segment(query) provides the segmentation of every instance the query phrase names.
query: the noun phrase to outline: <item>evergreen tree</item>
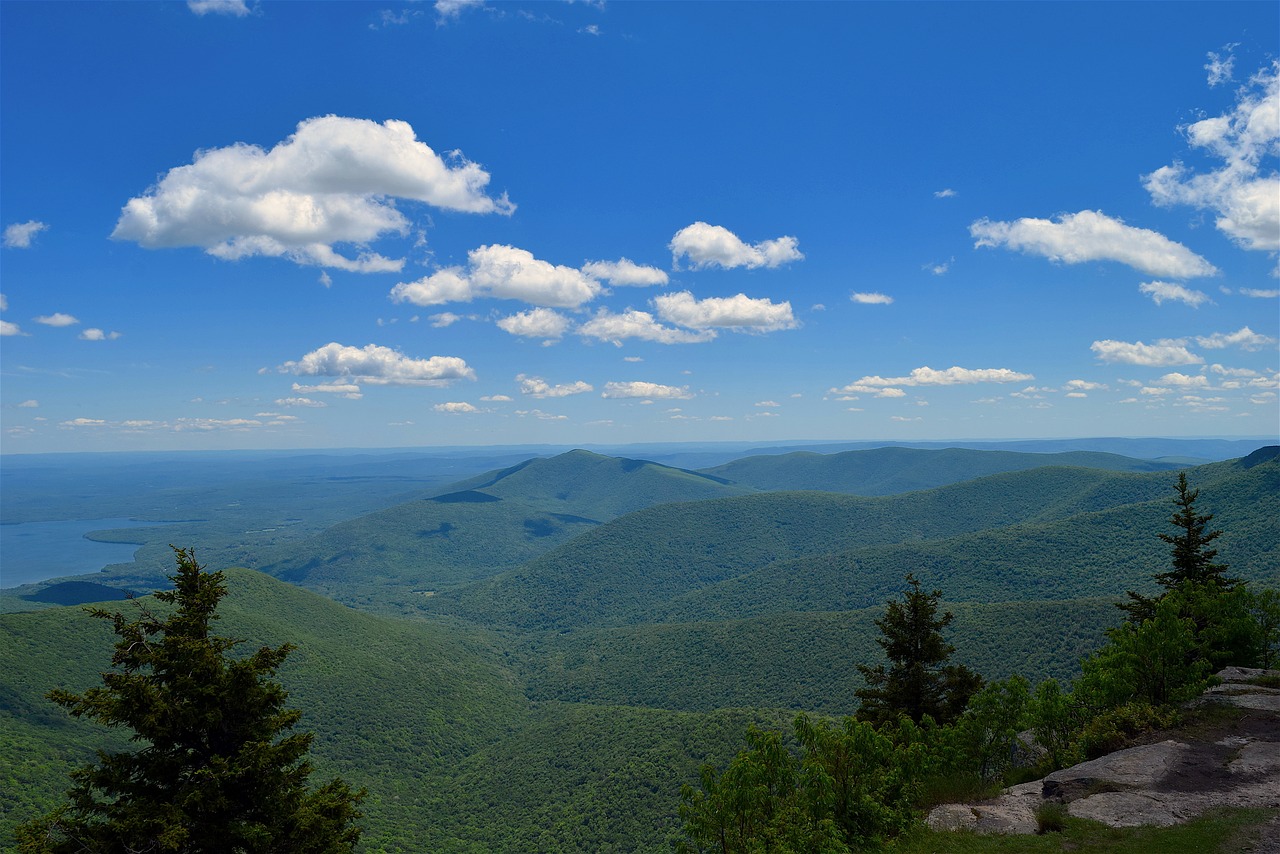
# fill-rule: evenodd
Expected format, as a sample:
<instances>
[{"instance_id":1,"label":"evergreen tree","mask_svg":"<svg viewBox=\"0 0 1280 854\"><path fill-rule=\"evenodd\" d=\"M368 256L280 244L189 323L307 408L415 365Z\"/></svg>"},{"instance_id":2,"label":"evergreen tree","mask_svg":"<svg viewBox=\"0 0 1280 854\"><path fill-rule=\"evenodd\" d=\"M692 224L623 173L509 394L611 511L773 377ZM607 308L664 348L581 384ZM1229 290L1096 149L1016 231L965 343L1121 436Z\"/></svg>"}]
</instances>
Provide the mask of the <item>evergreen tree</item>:
<instances>
[{"instance_id":1,"label":"evergreen tree","mask_svg":"<svg viewBox=\"0 0 1280 854\"><path fill-rule=\"evenodd\" d=\"M338 778L311 792L306 787L312 766L305 760L313 735L291 731L302 713L285 707L286 690L271 678L294 647L263 648L243 658L227 655L240 641L210 634L218 603L226 594L223 572L206 573L189 549L175 549L178 567L173 590L155 593L155 599L172 607L164 617L143 608L136 619L94 608L91 615L111 621L117 638L112 671L103 674L103 685L78 694L56 689L48 697L73 715L132 730L138 751L113 754L99 751L98 761L73 772L68 804L19 828L17 836L22 852L176 852L187 854L294 852L310 854L351 853L360 835L358 805L363 796Z\"/></svg>"},{"instance_id":2,"label":"evergreen tree","mask_svg":"<svg viewBox=\"0 0 1280 854\"><path fill-rule=\"evenodd\" d=\"M855 693L862 702L857 716L878 723L893 721L901 712L918 724L926 713L942 725L954 720L962 713L968 700L982 685L981 677L966 667L945 664L955 649L943 639L941 631L954 620L950 611L937 616L940 590L924 593L911 573L905 578L910 587L901 601L887 602L885 617L875 622L883 636L876 641L885 651L890 663L888 667L857 665L867 684Z\"/></svg>"}]
</instances>

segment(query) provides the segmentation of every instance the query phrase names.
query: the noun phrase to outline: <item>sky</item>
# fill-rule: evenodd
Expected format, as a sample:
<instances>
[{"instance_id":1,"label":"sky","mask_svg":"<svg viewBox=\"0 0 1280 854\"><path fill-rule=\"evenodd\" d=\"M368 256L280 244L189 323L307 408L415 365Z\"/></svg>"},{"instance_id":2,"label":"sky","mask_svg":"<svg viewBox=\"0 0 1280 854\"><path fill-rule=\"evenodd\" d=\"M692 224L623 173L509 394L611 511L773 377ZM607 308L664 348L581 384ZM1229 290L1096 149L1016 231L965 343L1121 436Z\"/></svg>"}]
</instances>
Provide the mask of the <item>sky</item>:
<instances>
[{"instance_id":1,"label":"sky","mask_svg":"<svg viewBox=\"0 0 1280 854\"><path fill-rule=\"evenodd\" d=\"M0 452L816 440L890 441L1131 436L1275 437L1280 430L1280 276L1280 4L1260 3L1030 3L250 2L8 2L0 6Z\"/></svg>"}]
</instances>

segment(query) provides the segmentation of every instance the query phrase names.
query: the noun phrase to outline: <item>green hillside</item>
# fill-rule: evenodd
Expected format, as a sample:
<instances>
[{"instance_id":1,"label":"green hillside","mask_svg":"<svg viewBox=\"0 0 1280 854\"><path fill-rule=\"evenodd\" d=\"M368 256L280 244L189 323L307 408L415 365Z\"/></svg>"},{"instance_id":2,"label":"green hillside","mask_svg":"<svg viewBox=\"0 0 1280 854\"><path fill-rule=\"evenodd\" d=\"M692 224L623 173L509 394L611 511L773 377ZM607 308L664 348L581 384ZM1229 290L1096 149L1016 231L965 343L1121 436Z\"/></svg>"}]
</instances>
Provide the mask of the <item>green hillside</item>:
<instances>
[{"instance_id":1,"label":"green hillside","mask_svg":"<svg viewBox=\"0 0 1280 854\"><path fill-rule=\"evenodd\" d=\"M879 659L877 619L883 615L882 606L855 611L790 613L754 618L695 623L667 623L550 633L531 638L522 649L520 668L525 674L530 698L698 711L747 706L767 706L838 715L851 714L859 705L853 693L864 683L854 665ZM1080 659L1098 646L1104 629L1120 621L1121 613L1110 598L1054 602L948 603L957 618L948 634L958 649L954 659L995 680L1018 672L1063 680L1078 676Z\"/></svg>"},{"instance_id":2,"label":"green hillside","mask_svg":"<svg viewBox=\"0 0 1280 854\"><path fill-rule=\"evenodd\" d=\"M662 621L692 622L795 610L851 610L882 603L910 566L878 574L849 572L852 551L908 543L929 543L1023 523L1070 519L1101 508L1136 507L1169 491L1168 474L1134 474L1051 467L991 476L934 490L871 499L830 493L768 493L648 508L590 531L518 569L431 599L424 607L484 624L536 629ZM1068 595L1001 589L1001 595L983 596L985 602L1030 598L1082 598L1105 592L1077 587ZM722 589L733 591L725 607L672 609L689 597L718 596ZM1061 567L1057 556L1044 559L1046 571ZM792 573L786 570L798 558L811 560ZM822 568L822 578L809 578L810 566ZM742 611L736 598L753 606ZM1158 530L1159 520L1143 530Z\"/></svg>"},{"instance_id":3,"label":"green hillside","mask_svg":"<svg viewBox=\"0 0 1280 854\"><path fill-rule=\"evenodd\" d=\"M574 451L548 459L536 459L451 485L433 495L341 523L305 541L264 552L253 565L267 573L342 601L368 608L388 610L408 609L440 588L491 575L522 564L601 523L637 509L663 503L737 494L747 491L706 476L641 461L605 457L585 451Z\"/></svg>"},{"instance_id":4,"label":"green hillside","mask_svg":"<svg viewBox=\"0 0 1280 854\"><path fill-rule=\"evenodd\" d=\"M818 490L870 496L885 495L934 488L989 475L1050 466L1080 467L1119 472L1155 472L1177 468L1175 464L1136 459L1108 453L1078 451L1054 453L1033 453L955 448L933 450L899 447L885 447L836 453L795 452L787 454L751 456L701 471L764 491Z\"/></svg>"}]
</instances>

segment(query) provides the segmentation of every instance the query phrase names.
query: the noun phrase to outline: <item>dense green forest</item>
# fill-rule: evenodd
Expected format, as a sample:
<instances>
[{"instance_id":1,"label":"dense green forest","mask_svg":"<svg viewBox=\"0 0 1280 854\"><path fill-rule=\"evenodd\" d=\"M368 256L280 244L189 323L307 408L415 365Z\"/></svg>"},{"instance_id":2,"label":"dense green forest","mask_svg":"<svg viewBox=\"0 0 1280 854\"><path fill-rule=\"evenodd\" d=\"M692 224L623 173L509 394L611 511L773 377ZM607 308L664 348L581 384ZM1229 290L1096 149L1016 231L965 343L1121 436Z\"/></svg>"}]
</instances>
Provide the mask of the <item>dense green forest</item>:
<instances>
[{"instance_id":1,"label":"dense green forest","mask_svg":"<svg viewBox=\"0 0 1280 854\"><path fill-rule=\"evenodd\" d=\"M1072 454L1070 467L1054 456L1017 454L892 449L863 459L790 453L699 472L582 452L520 462L450 483L411 483L406 500L242 555L255 569L230 569L221 630L256 644L296 644L279 675L316 738L312 751L320 777L336 774L367 790L364 851L667 851L681 835L680 794L707 761L722 767L740 750L747 725L783 729L798 711L836 717L854 712L863 679L856 666L881 660L876 622L909 573L942 592L955 659L994 681L1018 673L1032 682L1071 680L1124 616L1114 605L1128 590L1155 593L1154 573L1169 560L1158 534L1167 526L1176 473L1149 461ZM79 691L94 683L110 658L110 632L77 607L0 614L0 836L57 800L69 770L102 745L121 749L120 735L68 717L42 696L51 687ZM1280 460L1266 448L1250 457L1186 469L1202 507L1222 530L1219 558L1254 587L1277 587L1280 558ZM809 491L767 492L764 478ZM902 492L929 476L945 482ZM221 558L233 552L227 539L212 551Z\"/></svg>"}]
</instances>

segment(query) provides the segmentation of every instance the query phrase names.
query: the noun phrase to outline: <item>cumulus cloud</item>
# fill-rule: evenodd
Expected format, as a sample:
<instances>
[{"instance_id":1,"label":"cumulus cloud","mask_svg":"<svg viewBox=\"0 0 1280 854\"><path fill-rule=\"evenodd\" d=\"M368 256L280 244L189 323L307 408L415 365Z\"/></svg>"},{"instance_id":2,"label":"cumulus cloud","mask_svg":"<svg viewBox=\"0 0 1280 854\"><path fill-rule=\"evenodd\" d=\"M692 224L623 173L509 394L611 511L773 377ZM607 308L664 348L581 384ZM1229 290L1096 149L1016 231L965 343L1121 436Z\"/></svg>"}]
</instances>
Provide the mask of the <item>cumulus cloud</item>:
<instances>
[{"instance_id":1,"label":"cumulus cloud","mask_svg":"<svg viewBox=\"0 0 1280 854\"><path fill-rule=\"evenodd\" d=\"M19 325L6 320L0 320L0 337L17 336L26 335L21 330Z\"/></svg>"},{"instance_id":2,"label":"cumulus cloud","mask_svg":"<svg viewBox=\"0 0 1280 854\"><path fill-rule=\"evenodd\" d=\"M327 115L302 121L294 134L268 151L245 143L197 152L192 164L173 168L143 195L127 201L111 237L136 242L148 249L195 246L220 259L232 260L255 255L285 257L297 263L362 272L399 271L405 262L362 250L352 259L333 249L339 243L363 247L383 234L407 234L410 223L394 204L396 198L411 199L442 208L473 213L511 213L515 207L503 196L495 199L484 193L491 177L480 166L453 152L448 162L420 140L406 121L379 122Z\"/></svg>"},{"instance_id":3,"label":"cumulus cloud","mask_svg":"<svg viewBox=\"0 0 1280 854\"><path fill-rule=\"evenodd\" d=\"M1100 340L1092 343L1091 348L1099 360L1104 362L1139 365L1153 367L1173 366L1203 363L1204 359L1186 349L1185 342L1173 339L1164 339L1152 344L1141 342L1127 342L1112 340Z\"/></svg>"},{"instance_id":4,"label":"cumulus cloud","mask_svg":"<svg viewBox=\"0 0 1280 854\"><path fill-rule=\"evenodd\" d=\"M699 221L676 232L669 244L673 257L673 264L678 265L680 257L686 258L694 269L716 266L724 268L746 267L751 269L763 267L774 268L793 261L803 260L804 256L798 249L798 239L791 236L785 236L748 245L726 228Z\"/></svg>"},{"instance_id":5,"label":"cumulus cloud","mask_svg":"<svg viewBox=\"0 0 1280 854\"><path fill-rule=\"evenodd\" d=\"M1034 379L1034 375L1025 373L1016 372L1006 368L969 369L956 366L943 370L938 370L925 366L913 370L908 376L887 378L878 376L866 376L850 385L855 386L876 388L894 386L939 386L984 383L1022 382ZM844 389L832 390L842 394Z\"/></svg>"},{"instance_id":6,"label":"cumulus cloud","mask_svg":"<svg viewBox=\"0 0 1280 854\"><path fill-rule=\"evenodd\" d=\"M510 396L502 394L497 395L483 396L479 399L486 402L512 402L513 399Z\"/></svg>"},{"instance_id":7,"label":"cumulus cloud","mask_svg":"<svg viewBox=\"0 0 1280 854\"><path fill-rule=\"evenodd\" d=\"M468 402L446 402L433 405L434 411L452 414L462 414L479 412L480 410Z\"/></svg>"},{"instance_id":8,"label":"cumulus cloud","mask_svg":"<svg viewBox=\"0 0 1280 854\"><path fill-rule=\"evenodd\" d=\"M891 296L876 292L853 292L850 297L851 301L859 304L878 305L885 305L892 304L894 300Z\"/></svg>"},{"instance_id":9,"label":"cumulus cloud","mask_svg":"<svg viewBox=\"0 0 1280 854\"><path fill-rule=\"evenodd\" d=\"M1052 261L1073 264L1091 261L1116 261L1152 275L1188 278L1217 274L1217 269L1205 259L1154 231L1133 227L1097 211L1084 210L1077 213L1060 215L1055 220L1024 218L1011 222L997 222L984 218L973 223L969 229L977 247L1002 247L1048 258Z\"/></svg>"},{"instance_id":10,"label":"cumulus cloud","mask_svg":"<svg viewBox=\"0 0 1280 854\"><path fill-rule=\"evenodd\" d=\"M666 321L682 326L695 329L725 328L737 331L764 332L795 328L796 324L789 301L776 304L765 298L749 298L740 293L732 297L697 300L691 293L685 291L656 297L653 301L659 316Z\"/></svg>"},{"instance_id":11,"label":"cumulus cloud","mask_svg":"<svg viewBox=\"0 0 1280 854\"><path fill-rule=\"evenodd\" d=\"M578 327L577 333L582 336L610 342L620 346L623 340L632 338L664 344L699 343L713 340L717 334L714 329L688 330L667 327L657 322L651 313L629 309L619 315L602 308L596 315Z\"/></svg>"},{"instance_id":12,"label":"cumulus cloud","mask_svg":"<svg viewBox=\"0 0 1280 854\"><path fill-rule=\"evenodd\" d=\"M389 348L372 344L360 348L332 342L305 355L299 360L286 362L278 367L279 371L304 376L346 377L358 383L378 385L406 385L443 386L459 379L475 379L475 373L462 358L449 356L435 356L425 359L414 359Z\"/></svg>"},{"instance_id":13,"label":"cumulus cloud","mask_svg":"<svg viewBox=\"0 0 1280 854\"><path fill-rule=\"evenodd\" d=\"M122 334L117 331L106 332L99 328L85 328L77 337L82 340L92 341L118 340Z\"/></svg>"},{"instance_id":14,"label":"cumulus cloud","mask_svg":"<svg viewBox=\"0 0 1280 854\"><path fill-rule=\"evenodd\" d=\"M520 373L516 378L520 386L521 393L539 399L564 397L594 391L593 386L583 381L576 381L572 383L552 386L540 377L530 377Z\"/></svg>"},{"instance_id":15,"label":"cumulus cloud","mask_svg":"<svg viewBox=\"0 0 1280 854\"><path fill-rule=\"evenodd\" d=\"M1250 327L1246 326L1232 333L1215 333L1209 336L1197 336L1196 341L1199 345L1208 349L1221 349L1232 346L1249 351L1255 351L1276 344L1276 339L1251 331Z\"/></svg>"},{"instance_id":16,"label":"cumulus cloud","mask_svg":"<svg viewBox=\"0 0 1280 854\"><path fill-rule=\"evenodd\" d=\"M639 265L624 257L616 262L597 261L585 263L581 269L584 274L593 278L604 281L613 286L645 286L664 285L668 283L668 274L657 268Z\"/></svg>"},{"instance_id":17,"label":"cumulus cloud","mask_svg":"<svg viewBox=\"0 0 1280 854\"><path fill-rule=\"evenodd\" d=\"M77 318L71 315L59 312L53 314L34 318L35 322L45 325L55 327L64 327L79 324L80 322Z\"/></svg>"},{"instance_id":18,"label":"cumulus cloud","mask_svg":"<svg viewBox=\"0 0 1280 854\"><path fill-rule=\"evenodd\" d=\"M35 235L49 228L46 223L35 221L11 224L4 229L2 243L5 248L29 248L32 244Z\"/></svg>"},{"instance_id":19,"label":"cumulus cloud","mask_svg":"<svg viewBox=\"0 0 1280 854\"><path fill-rule=\"evenodd\" d=\"M536 308L529 311L519 313L497 320L496 325L503 330L518 337L554 340L561 338L571 326L569 319L550 309L544 308Z\"/></svg>"},{"instance_id":20,"label":"cumulus cloud","mask_svg":"<svg viewBox=\"0 0 1280 854\"><path fill-rule=\"evenodd\" d=\"M1192 307L1198 307L1202 304L1209 301L1208 295L1200 291L1190 289L1177 284L1160 281L1153 281L1139 284L1139 289L1141 293L1149 295L1156 304L1160 305L1167 300L1182 302Z\"/></svg>"},{"instance_id":21,"label":"cumulus cloud","mask_svg":"<svg viewBox=\"0 0 1280 854\"><path fill-rule=\"evenodd\" d=\"M1275 169L1263 166L1280 152L1280 61L1275 61L1255 74L1239 91L1234 109L1225 115L1203 119L1181 128L1190 145L1222 161L1218 168L1199 173L1177 161L1143 177L1143 184L1157 206L1185 205L1217 213L1216 227L1243 248L1267 251L1280 250L1280 178Z\"/></svg>"},{"instance_id":22,"label":"cumulus cloud","mask_svg":"<svg viewBox=\"0 0 1280 854\"><path fill-rule=\"evenodd\" d=\"M1074 379L1069 381L1064 385L1064 389L1069 390L1078 391L1107 390L1108 386L1106 384L1087 381L1080 379Z\"/></svg>"},{"instance_id":23,"label":"cumulus cloud","mask_svg":"<svg viewBox=\"0 0 1280 854\"><path fill-rule=\"evenodd\" d=\"M1209 386L1208 378L1202 375L1190 375L1177 372L1171 372L1162 376L1157 382L1163 385L1184 388L1201 388Z\"/></svg>"},{"instance_id":24,"label":"cumulus cloud","mask_svg":"<svg viewBox=\"0 0 1280 854\"><path fill-rule=\"evenodd\" d=\"M414 282L397 284L389 294L394 302L408 302L422 306L435 305L451 302L466 302L482 297L519 300L533 305L572 308L594 299L603 290L600 283L577 269L553 264L536 258L529 251L506 245L486 245L471 251L468 255L468 268L454 267L446 268Z\"/></svg>"},{"instance_id":25,"label":"cumulus cloud","mask_svg":"<svg viewBox=\"0 0 1280 854\"><path fill-rule=\"evenodd\" d=\"M275 399L275 405L286 407L295 407L322 408L327 407L327 403L304 397L288 397ZM268 416L272 418L277 416Z\"/></svg>"},{"instance_id":26,"label":"cumulus cloud","mask_svg":"<svg viewBox=\"0 0 1280 854\"><path fill-rule=\"evenodd\" d=\"M244 0L187 0L187 5L190 11L199 16L210 14L225 15L236 17L244 17L250 14L250 10Z\"/></svg>"},{"instance_id":27,"label":"cumulus cloud","mask_svg":"<svg viewBox=\"0 0 1280 854\"><path fill-rule=\"evenodd\" d=\"M677 387L642 381L633 381L629 382L607 382L601 397L608 398L661 399L692 399L694 395L687 386Z\"/></svg>"},{"instance_id":28,"label":"cumulus cloud","mask_svg":"<svg viewBox=\"0 0 1280 854\"><path fill-rule=\"evenodd\" d=\"M1275 298L1280 297L1280 289L1264 289L1240 288L1239 292L1243 295L1255 298Z\"/></svg>"}]
</instances>

